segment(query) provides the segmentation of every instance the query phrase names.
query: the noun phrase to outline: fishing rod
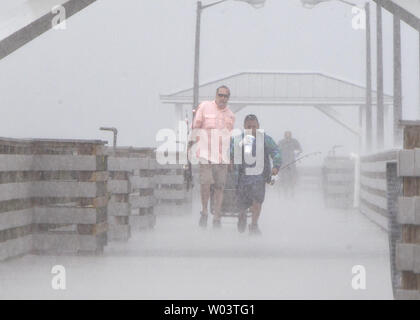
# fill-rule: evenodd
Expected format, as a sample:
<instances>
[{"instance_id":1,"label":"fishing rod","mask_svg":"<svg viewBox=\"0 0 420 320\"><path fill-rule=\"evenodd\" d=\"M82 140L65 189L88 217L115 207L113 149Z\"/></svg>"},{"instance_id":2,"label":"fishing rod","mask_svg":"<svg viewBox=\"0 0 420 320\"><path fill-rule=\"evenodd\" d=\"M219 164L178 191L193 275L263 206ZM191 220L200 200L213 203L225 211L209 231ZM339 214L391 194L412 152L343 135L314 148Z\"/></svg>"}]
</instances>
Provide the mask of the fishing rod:
<instances>
[{"instance_id":1,"label":"fishing rod","mask_svg":"<svg viewBox=\"0 0 420 320\"><path fill-rule=\"evenodd\" d=\"M293 164L297 163L299 161L308 157L320 154L322 154L322 152L314 152L305 155L289 163L284 166L282 166L279 170L279 171L285 169L289 167ZM278 179L279 175L278 174L275 176L271 176L271 180L269 183L270 185L274 185L275 181Z\"/></svg>"},{"instance_id":2,"label":"fishing rod","mask_svg":"<svg viewBox=\"0 0 420 320\"><path fill-rule=\"evenodd\" d=\"M286 165L281 167L279 170L279 171L287 168L293 164L296 163L301 160L310 156L321 154L323 153L320 152L312 152L314 153L310 153L303 156L291 162Z\"/></svg>"}]
</instances>

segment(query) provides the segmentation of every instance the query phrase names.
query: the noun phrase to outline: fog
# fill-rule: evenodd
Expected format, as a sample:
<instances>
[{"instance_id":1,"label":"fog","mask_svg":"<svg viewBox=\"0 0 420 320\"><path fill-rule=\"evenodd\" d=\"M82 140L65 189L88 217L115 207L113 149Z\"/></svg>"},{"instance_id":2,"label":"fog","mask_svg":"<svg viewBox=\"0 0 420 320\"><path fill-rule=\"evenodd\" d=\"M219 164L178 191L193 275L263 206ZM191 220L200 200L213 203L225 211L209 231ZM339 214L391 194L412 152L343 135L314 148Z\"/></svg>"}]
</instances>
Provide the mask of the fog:
<instances>
[{"instance_id":1,"label":"fog","mask_svg":"<svg viewBox=\"0 0 420 320\"><path fill-rule=\"evenodd\" d=\"M0 126L0 136L11 137L68 138L101 139L112 142L110 134L98 130L100 126L113 126L119 129L119 145L156 146L155 136L158 129L174 127L174 106L160 104L159 95L192 87L196 3L192 0L125 0L123 6L111 0L101 0L69 19L66 30L52 30L0 61L0 102L3 111ZM202 83L228 75L250 70L267 71L311 71L323 73L361 85L365 84L365 44L364 31L352 29L353 14L350 6L337 2L323 3L312 9L304 9L299 0L267 1L265 7L257 10L245 3L230 1L204 11L202 19L200 79ZM287 128L301 141L304 150L326 152L334 145L345 145L343 152L358 152L358 139L323 114L311 108L267 107L248 107L239 114L236 125L240 127L245 113L257 113L263 126L278 142ZM418 111L417 42L416 32L402 22L404 119L416 119ZM385 93L392 93L392 15L384 11L384 55ZM358 112L356 107L349 110L340 110L349 125L358 128ZM373 88L375 88L375 10L372 6L372 21ZM12 7L11 1L3 1L6 11ZM387 137L387 145L392 139Z\"/></svg>"},{"instance_id":2,"label":"fog","mask_svg":"<svg viewBox=\"0 0 420 320\"><path fill-rule=\"evenodd\" d=\"M226 218L220 231L198 229L198 220L200 209L198 188L196 184L192 212L185 209L175 209L172 215L160 215L154 230L134 234L128 243L109 243L103 257L40 257L31 255L0 263L0 299L19 298L64 299L83 298L175 299L392 299L387 234L354 208L348 210L325 208L320 185L310 190L298 189L295 198L283 198L277 185L268 188L261 218L262 238L252 238L236 231L236 219ZM75 139L101 139L112 143L112 134L98 130L103 126L118 128L118 146L157 147L156 134L160 129L175 128L175 106L161 103L159 95L193 87L196 0L102 0L94 3L68 20L66 30L51 30L0 61L0 137ZM365 87L365 32L352 27L353 14L350 7L337 1L323 3L312 9L303 8L300 0L267 0L264 7L257 10L239 1L230 1L204 11L202 15L200 84L244 71L318 72ZM301 143L304 153L319 152L323 154L302 160L301 166L319 166L334 145L342 156L365 151L357 137L313 107L256 106L246 108L237 113L235 127L242 127L244 117L249 113L257 114L262 128L277 142L287 130ZM403 119L419 119L418 33L402 21ZM384 93L393 95L392 15L384 10ZM66 265L68 289L62 292L51 290L51 265ZM357 265L365 265L369 279L366 291L352 288L352 268ZM359 112L356 107L334 108L350 127L359 129ZM371 5L373 87L376 91L375 5ZM0 11L7 12L18 4L15 0L1 0ZM385 148L392 148L392 126L387 126L385 134Z\"/></svg>"},{"instance_id":3,"label":"fog","mask_svg":"<svg viewBox=\"0 0 420 320\"><path fill-rule=\"evenodd\" d=\"M324 208L319 191L300 191L294 200L282 197L278 186L267 187L267 199L264 204L260 224L263 233L261 237L250 237L247 233L241 234L236 231L236 218L223 218L222 230L212 230L211 225L205 230L198 228L198 215L180 210L173 210L169 216L159 216L154 231L135 233L128 243L111 243L107 246L103 257L47 257L29 256L0 264L0 299L220 299L392 299L392 288L390 280L387 235L358 212ZM66 269L66 290L51 290L51 269L52 265L63 265ZM356 290L352 287L353 269L357 264L366 267L366 290ZM199 203L193 202L193 213L199 212Z\"/></svg>"}]
</instances>

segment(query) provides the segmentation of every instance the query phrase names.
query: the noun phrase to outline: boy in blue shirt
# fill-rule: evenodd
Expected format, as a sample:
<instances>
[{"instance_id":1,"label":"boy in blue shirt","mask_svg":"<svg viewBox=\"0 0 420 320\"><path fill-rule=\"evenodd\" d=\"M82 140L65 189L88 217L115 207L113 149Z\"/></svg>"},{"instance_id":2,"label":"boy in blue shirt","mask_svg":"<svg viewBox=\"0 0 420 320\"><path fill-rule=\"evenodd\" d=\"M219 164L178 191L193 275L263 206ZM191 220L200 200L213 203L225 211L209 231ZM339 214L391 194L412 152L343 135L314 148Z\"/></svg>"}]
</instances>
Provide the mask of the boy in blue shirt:
<instances>
[{"instance_id":1,"label":"boy in blue shirt","mask_svg":"<svg viewBox=\"0 0 420 320\"><path fill-rule=\"evenodd\" d=\"M279 148L272 138L259 129L259 124L258 119L254 114L250 114L245 117L244 124L244 129L247 131L241 135L232 138L231 147L231 155L233 159L236 155L235 162L236 164L238 155L237 151L242 148L240 164L235 167L238 172L237 204L240 211L238 219L238 228L239 232L244 232L247 225L246 210L250 208L252 215L252 221L249 227L250 234L255 235L262 234L258 226L258 221L265 196L265 184L271 182L272 177L277 175L282 163L281 152ZM273 163L273 167L271 167L270 157Z\"/></svg>"}]
</instances>

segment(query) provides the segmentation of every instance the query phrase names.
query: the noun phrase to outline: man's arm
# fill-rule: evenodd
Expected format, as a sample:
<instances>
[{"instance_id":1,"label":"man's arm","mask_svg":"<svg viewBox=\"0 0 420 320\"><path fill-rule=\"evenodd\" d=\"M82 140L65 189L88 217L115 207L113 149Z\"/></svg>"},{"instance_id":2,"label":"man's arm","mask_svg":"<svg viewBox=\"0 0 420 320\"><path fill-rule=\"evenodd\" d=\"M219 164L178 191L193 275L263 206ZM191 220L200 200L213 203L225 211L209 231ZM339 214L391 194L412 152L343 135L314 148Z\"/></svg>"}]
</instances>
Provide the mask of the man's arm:
<instances>
[{"instance_id":1,"label":"man's arm","mask_svg":"<svg viewBox=\"0 0 420 320\"><path fill-rule=\"evenodd\" d=\"M195 129L199 129L202 128L203 124L203 120L204 118L202 104L200 104L195 110L193 116L192 128L191 133L188 138L188 147L187 145L188 151L194 145L197 141L196 142L197 133Z\"/></svg>"},{"instance_id":2,"label":"man's arm","mask_svg":"<svg viewBox=\"0 0 420 320\"><path fill-rule=\"evenodd\" d=\"M193 129L198 128L202 128L203 124L204 117L202 104L200 104L197 108L195 112L195 116L194 118L192 127Z\"/></svg>"}]
</instances>

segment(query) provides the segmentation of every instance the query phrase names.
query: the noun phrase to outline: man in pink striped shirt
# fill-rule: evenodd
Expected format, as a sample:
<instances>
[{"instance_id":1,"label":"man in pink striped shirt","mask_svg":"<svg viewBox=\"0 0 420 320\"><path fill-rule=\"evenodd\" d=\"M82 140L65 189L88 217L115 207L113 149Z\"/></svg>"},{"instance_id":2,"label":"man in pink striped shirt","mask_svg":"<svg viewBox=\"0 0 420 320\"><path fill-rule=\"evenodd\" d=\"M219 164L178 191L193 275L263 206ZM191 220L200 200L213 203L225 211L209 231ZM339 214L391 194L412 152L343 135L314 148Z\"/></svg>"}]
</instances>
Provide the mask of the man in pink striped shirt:
<instances>
[{"instance_id":1,"label":"man in pink striped shirt","mask_svg":"<svg viewBox=\"0 0 420 320\"><path fill-rule=\"evenodd\" d=\"M220 220L221 216L220 210L223 198L224 187L230 158L229 151L231 132L234 126L235 116L233 112L228 108L227 104L230 97L230 89L225 86L220 86L216 92L216 96L214 101L205 101L200 104L196 110L195 117L193 123L193 130L194 142L197 141L196 152L199 162L202 210L199 224L202 228L207 226L208 208L208 204L210 196L210 186L214 184L214 214L213 225L216 229L221 226Z\"/></svg>"}]
</instances>

